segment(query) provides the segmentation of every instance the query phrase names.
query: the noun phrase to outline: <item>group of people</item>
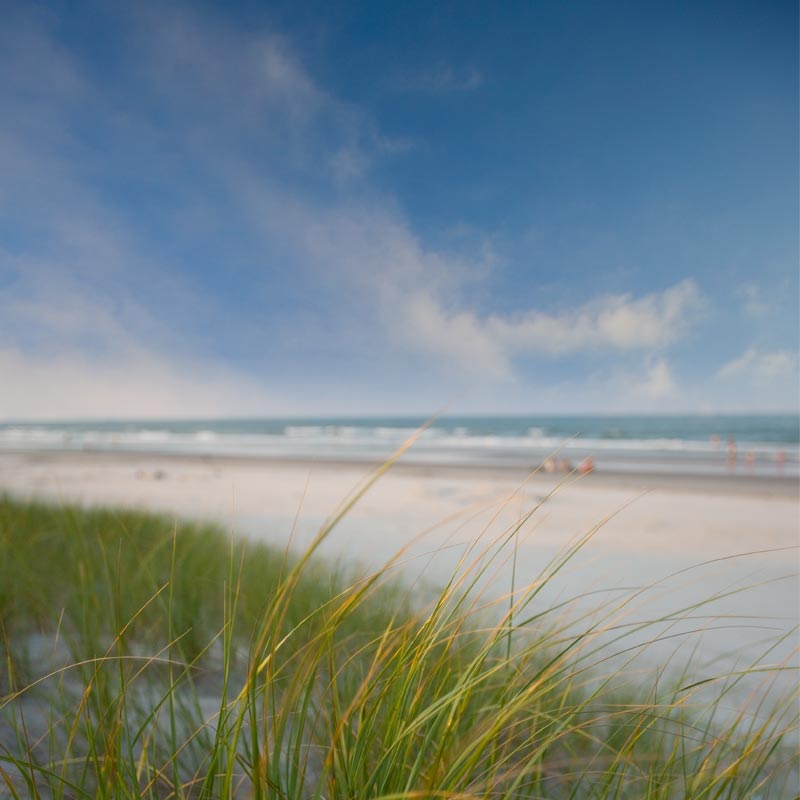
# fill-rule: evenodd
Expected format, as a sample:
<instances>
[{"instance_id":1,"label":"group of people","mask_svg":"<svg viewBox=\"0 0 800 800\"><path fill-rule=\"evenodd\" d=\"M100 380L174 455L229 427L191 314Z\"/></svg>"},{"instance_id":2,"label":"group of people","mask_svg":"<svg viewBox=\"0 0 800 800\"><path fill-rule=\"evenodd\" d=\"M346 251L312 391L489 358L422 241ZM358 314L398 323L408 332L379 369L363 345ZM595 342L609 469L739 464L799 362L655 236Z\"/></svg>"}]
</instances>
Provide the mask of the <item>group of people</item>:
<instances>
[{"instance_id":1,"label":"group of people","mask_svg":"<svg viewBox=\"0 0 800 800\"><path fill-rule=\"evenodd\" d=\"M550 456L542 464L543 471L552 474L560 473L567 474L574 472L581 474L589 474L595 470L595 462L592 456L585 457L575 467L568 458ZM727 465L730 470L735 470L738 460L738 450L735 438L731 435L727 439ZM786 455L782 450L778 450L775 455L775 462L779 471L783 470L786 462ZM744 455L744 462L749 469L755 466L756 458L754 451L747 451ZM720 437L716 434L711 437L712 444L715 448L721 445Z\"/></svg>"},{"instance_id":2,"label":"group of people","mask_svg":"<svg viewBox=\"0 0 800 800\"><path fill-rule=\"evenodd\" d=\"M575 468L568 458L560 458L548 457L541 466L546 473L561 473L568 474L576 471L581 474L588 474L594 471L595 467L594 459L590 456L586 456Z\"/></svg>"},{"instance_id":3,"label":"group of people","mask_svg":"<svg viewBox=\"0 0 800 800\"><path fill-rule=\"evenodd\" d=\"M736 469L738 458L738 450L736 441L734 436L730 435L727 440L727 464L729 469L732 470ZM778 450L775 455L775 462L778 470L782 470L785 466L786 456L782 450ZM752 451L747 451L744 455L744 460L747 467L752 468L756 462L756 454ZM711 440L713 446L717 448L720 444L720 437L716 435L712 435Z\"/></svg>"}]
</instances>

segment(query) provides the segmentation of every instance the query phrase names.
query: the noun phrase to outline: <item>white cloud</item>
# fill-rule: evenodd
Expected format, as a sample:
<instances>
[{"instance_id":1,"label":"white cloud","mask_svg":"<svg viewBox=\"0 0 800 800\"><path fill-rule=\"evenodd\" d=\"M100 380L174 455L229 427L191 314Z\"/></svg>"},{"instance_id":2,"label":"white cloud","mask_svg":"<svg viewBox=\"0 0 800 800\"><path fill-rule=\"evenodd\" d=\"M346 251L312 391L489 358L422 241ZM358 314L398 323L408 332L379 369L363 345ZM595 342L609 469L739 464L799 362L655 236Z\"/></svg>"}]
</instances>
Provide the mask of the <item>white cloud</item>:
<instances>
[{"instance_id":1,"label":"white cloud","mask_svg":"<svg viewBox=\"0 0 800 800\"><path fill-rule=\"evenodd\" d=\"M387 207L317 208L241 174L231 177L232 190L269 242L279 239L300 254L299 261L313 274L315 285L325 285L345 308L350 306L362 329L374 326L389 343L419 357L432 358L450 372L502 379L514 376L514 361L521 357L555 357L572 354L642 352L649 353L663 350L683 336L705 308L705 300L694 280L686 279L664 290L637 297L630 294L599 296L581 305L552 312L533 307L515 314L479 313L465 301L464 283L486 280L494 259L490 246L473 262L424 247L400 215Z\"/></svg>"},{"instance_id":2,"label":"white cloud","mask_svg":"<svg viewBox=\"0 0 800 800\"><path fill-rule=\"evenodd\" d=\"M443 302L433 293L411 295L406 301L405 314L412 323L409 327L413 340L421 349L436 353L474 370L488 370L497 375L509 375L513 358L521 356L555 356L571 354L623 351L652 351L660 349L675 341L687 328L693 316L702 305L700 293L693 281L684 281L664 291L636 299L628 295L600 297L581 306L555 314L535 309L520 314L503 316L492 314L483 319L470 310L446 311Z\"/></svg>"},{"instance_id":3,"label":"white cloud","mask_svg":"<svg viewBox=\"0 0 800 800\"><path fill-rule=\"evenodd\" d=\"M728 379L737 377L750 376L761 379L792 377L797 372L797 354L784 350L768 352L763 352L754 346L750 346L739 356L731 360L718 369L716 374L718 378Z\"/></svg>"},{"instance_id":4,"label":"white cloud","mask_svg":"<svg viewBox=\"0 0 800 800\"><path fill-rule=\"evenodd\" d=\"M718 369L717 376L724 378L737 375L744 371L754 363L758 356L758 352L756 348L752 346L749 347L739 356L726 363Z\"/></svg>"},{"instance_id":5,"label":"white cloud","mask_svg":"<svg viewBox=\"0 0 800 800\"><path fill-rule=\"evenodd\" d=\"M288 407L276 403L275 397L255 382L219 365L177 363L157 353L123 354L119 357L91 358L80 352L61 352L56 356L36 356L8 348L0 350L0 373L5 377L0 398L0 419L129 418L152 418L176 416L254 415L274 413Z\"/></svg>"},{"instance_id":6,"label":"white cloud","mask_svg":"<svg viewBox=\"0 0 800 800\"><path fill-rule=\"evenodd\" d=\"M665 360L658 360L649 367L645 380L637 388L638 392L647 397L654 398L664 398L674 393L676 388L670 367Z\"/></svg>"},{"instance_id":7,"label":"white cloud","mask_svg":"<svg viewBox=\"0 0 800 800\"><path fill-rule=\"evenodd\" d=\"M463 311L447 314L429 293L419 292L402 298L402 305L395 308L396 327L391 329L395 339L419 353L439 358L444 364L456 370L482 374L485 378L500 379L511 377L512 371L508 353L501 343L489 334L472 313Z\"/></svg>"},{"instance_id":8,"label":"white cloud","mask_svg":"<svg viewBox=\"0 0 800 800\"><path fill-rule=\"evenodd\" d=\"M495 258L492 247L476 247L472 260L425 247L399 213L379 197L372 207L340 205L330 208L318 207L239 171L228 176L231 193L268 242L281 241L294 252L317 288L324 287L334 303L342 303L342 319L352 320L363 330L372 328L392 345L418 357L433 358L450 373L498 378L513 377L515 360L521 357L548 357L591 353L660 352L682 337L705 309L706 301L694 280L685 279L664 290L637 297L630 294L601 295L581 305L552 312L536 308L533 296L527 310L509 314L480 313L466 301L465 285L488 281Z\"/></svg>"},{"instance_id":9,"label":"white cloud","mask_svg":"<svg viewBox=\"0 0 800 800\"><path fill-rule=\"evenodd\" d=\"M738 356L720 367L714 374L706 391L706 396L718 398L718 405L722 408L737 411L752 409L782 411L797 409L800 398L800 386L798 382L798 353L787 350L775 350L767 351L751 345Z\"/></svg>"},{"instance_id":10,"label":"white cloud","mask_svg":"<svg viewBox=\"0 0 800 800\"><path fill-rule=\"evenodd\" d=\"M401 338L413 343L420 351L438 355L472 371L487 371L496 376L510 376L514 357L529 356L555 357L566 354L630 351L654 351L665 347L685 332L693 316L702 305L700 293L693 281L684 281L664 291L636 299L628 295L600 297L584 305L555 314L535 309L516 315L491 314L484 318L467 309L448 310L436 292L421 290L397 297L394 317L407 320L407 325L398 329Z\"/></svg>"},{"instance_id":11,"label":"white cloud","mask_svg":"<svg viewBox=\"0 0 800 800\"><path fill-rule=\"evenodd\" d=\"M663 291L649 294L637 299L630 294L601 296L579 307L556 314L535 310L508 317L490 316L486 326L496 338L514 350L555 355L573 352L605 350L644 350L664 347L680 337L703 306L703 300L695 281L686 279Z\"/></svg>"}]
</instances>

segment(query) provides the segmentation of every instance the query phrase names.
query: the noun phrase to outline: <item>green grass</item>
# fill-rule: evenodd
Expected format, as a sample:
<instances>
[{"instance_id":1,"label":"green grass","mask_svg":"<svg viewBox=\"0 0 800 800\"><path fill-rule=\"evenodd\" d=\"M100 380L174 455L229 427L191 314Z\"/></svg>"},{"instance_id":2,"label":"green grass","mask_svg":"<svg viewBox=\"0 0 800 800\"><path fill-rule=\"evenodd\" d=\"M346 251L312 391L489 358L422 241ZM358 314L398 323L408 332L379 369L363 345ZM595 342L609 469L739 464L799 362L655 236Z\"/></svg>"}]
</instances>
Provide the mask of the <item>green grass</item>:
<instances>
[{"instance_id":1,"label":"green grass","mask_svg":"<svg viewBox=\"0 0 800 800\"><path fill-rule=\"evenodd\" d=\"M0 499L0 613L4 667L0 673L0 797L87 798L666 798L783 798L793 796L797 774L797 695L758 709L776 672L763 672L764 684L751 704L732 714L726 710L741 681L758 677L756 668L694 680L690 667L652 681L631 677L639 647L622 657L631 629L614 623L619 604L580 623L563 608L546 609L539 594L566 567L581 543L559 555L535 583L491 604L479 592L486 574L513 552L517 528L488 543L478 537L447 584L430 598L420 598L395 579L392 563L372 574L331 570L315 553L372 478L336 511L309 549L299 554L233 538L215 527L127 511L85 510Z\"/></svg>"}]
</instances>

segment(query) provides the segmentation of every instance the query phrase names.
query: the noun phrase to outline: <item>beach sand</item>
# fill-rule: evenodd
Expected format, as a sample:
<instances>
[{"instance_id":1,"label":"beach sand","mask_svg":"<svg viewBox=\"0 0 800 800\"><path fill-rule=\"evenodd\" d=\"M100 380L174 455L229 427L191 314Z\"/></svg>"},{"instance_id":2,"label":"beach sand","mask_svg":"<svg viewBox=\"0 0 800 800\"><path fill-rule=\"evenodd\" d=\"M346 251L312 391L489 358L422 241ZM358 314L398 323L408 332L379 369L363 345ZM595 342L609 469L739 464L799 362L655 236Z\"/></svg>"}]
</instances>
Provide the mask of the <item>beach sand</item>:
<instances>
[{"instance_id":1,"label":"beach sand","mask_svg":"<svg viewBox=\"0 0 800 800\"><path fill-rule=\"evenodd\" d=\"M481 531L480 521L505 504L495 525L507 525L547 497L533 519L537 544L559 544L614 515L601 529L604 549L657 556L679 552L701 559L735 552L797 546L800 486L792 479L733 476L728 478L666 475L623 475L555 476L509 468L441 467L399 463L380 479L347 516L353 522L374 521L376 529L389 522L410 537L457 514L467 519L474 512L473 535ZM297 515L307 529L330 514L375 465L350 462L281 461L265 459L88 452L0 453L0 490L17 496L93 505L112 505L160 511L181 516L214 519L243 533L284 541ZM385 559L391 554L385 537L375 535L361 555ZM253 523L263 521L263 530Z\"/></svg>"},{"instance_id":2,"label":"beach sand","mask_svg":"<svg viewBox=\"0 0 800 800\"><path fill-rule=\"evenodd\" d=\"M661 618L662 647L648 645L650 664L668 661L680 646L690 650L701 630L703 656L728 659L730 665L752 663L782 633L787 639L767 656L770 663L797 664L797 625L800 618L798 545L800 512L797 482L788 479L712 478L594 474L579 478L538 474L530 477L520 470L418 466L400 463L380 479L346 516L321 549L326 556L345 564L377 569L402 550L398 571L423 593L443 584L477 540L486 542L512 528L534 508L507 553L492 568L482 588L490 600L537 579L555 556L572 542L595 530L590 540L536 599L541 607L573 599L575 614L615 607L614 626ZM291 535L294 548L307 546L326 519L371 470L367 464L94 452L10 453L0 453L0 490L21 498L144 509L181 517L215 520L234 533L285 545ZM634 604L621 601L640 589ZM714 602L686 611L716 594ZM653 629L648 628L641 641L653 639Z\"/></svg>"},{"instance_id":3,"label":"beach sand","mask_svg":"<svg viewBox=\"0 0 800 800\"><path fill-rule=\"evenodd\" d=\"M490 536L510 527L539 503L543 503L526 524L518 545L525 574L532 575L549 555L602 523L584 555L609 563L610 575L596 567L597 579L628 585L632 576L657 578L666 570L751 551L778 551L761 557L761 561L796 569L800 502L797 482L789 479L711 478L647 475L529 476L521 470L418 466L400 463L380 479L349 513L326 547L327 552L377 566L427 531L411 549L411 556L471 542L488 526ZM284 461L122 453L0 453L0 489L17 496L93 505L110 505L159 511L183 517L213 519L236 533L284 544L294 527L294 545L305 547L323 522L371 469L365 463Z\"/></svg>"}]
</instances>

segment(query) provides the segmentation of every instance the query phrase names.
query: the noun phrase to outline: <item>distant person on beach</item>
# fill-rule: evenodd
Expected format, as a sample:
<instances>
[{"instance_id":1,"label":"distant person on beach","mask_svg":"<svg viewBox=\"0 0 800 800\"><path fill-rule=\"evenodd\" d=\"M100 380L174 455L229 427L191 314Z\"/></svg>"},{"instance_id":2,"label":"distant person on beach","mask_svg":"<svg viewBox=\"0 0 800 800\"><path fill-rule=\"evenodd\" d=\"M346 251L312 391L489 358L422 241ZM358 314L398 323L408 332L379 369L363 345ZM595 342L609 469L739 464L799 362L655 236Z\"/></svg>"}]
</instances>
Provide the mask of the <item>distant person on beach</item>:
<instances>
[{"instance_id":1,"label":"distant person on beach","mask_svg":"<svg viewBox=\"0 0 800 800\"><path fill-rule=\"evenodd\" d=\"M583 475L588 474L594 471L595 467L594 459L590 456L588 456L582 460L579 465L578 468L579 473Z\"/></svg>"},{"instance_id":2,"label":"distant person on beach","mask_svg":"<svg viewBox=\"0 0 800 800\"><path fill-rule=\"evenodd\" d=\"M737 460L737 447L735 439L731 434L727 441L727 461L729 469L735 469Z\"/></svg>"}]
</instances>

